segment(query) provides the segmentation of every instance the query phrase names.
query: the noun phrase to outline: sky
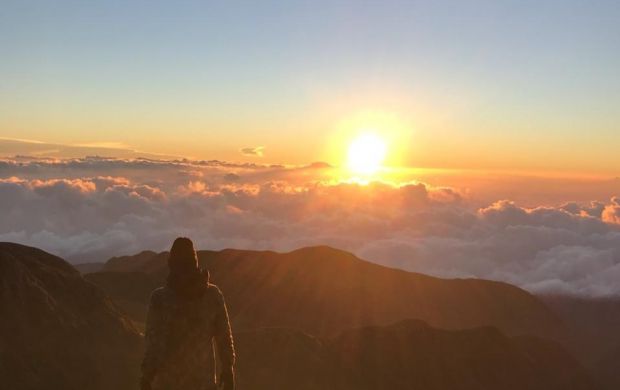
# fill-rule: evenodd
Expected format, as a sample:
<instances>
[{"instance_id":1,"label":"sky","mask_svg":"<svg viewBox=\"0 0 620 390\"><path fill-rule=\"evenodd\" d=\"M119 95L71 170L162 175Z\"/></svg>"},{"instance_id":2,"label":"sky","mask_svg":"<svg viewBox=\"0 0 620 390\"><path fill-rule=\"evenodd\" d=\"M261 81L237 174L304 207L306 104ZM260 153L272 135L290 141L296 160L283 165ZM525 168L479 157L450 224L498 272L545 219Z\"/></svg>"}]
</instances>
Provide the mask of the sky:
<instances>
[{"instance_id":1,"label":"sky","mask_svg":"<svg viewBox=\"0 0 620 390\"><path fill-rule=\"evenodd\" d=\"M620 3L616 1L228 1L105 1L0 1L0 240L36 246L75 263L96 262L145 250L166 251L176 236L190 236L200 249L232 248L286 251L309 245L331 245L377 263L441 277L475 277L509 282L533 292L603 297L620 295L620 97Z\"/></svg>"},{"instance_id":2,"label":"sky","mask_svg":"<svg viewBox=\"0 0 620 390\"><path fill-rule=\"evenodd\" d=\"M0 137L74 146L113 147L170 156L301 165L317 161L342 165L348 144L357 132L370 128L389 140L386 165L410 167L576 173L617 177L620 157L617 151L620 96L620 4L616 1L321 1L105 1L2 1L0 18ZM241 153L259 147L262 153Z\"/></svg>"}]
</instances>

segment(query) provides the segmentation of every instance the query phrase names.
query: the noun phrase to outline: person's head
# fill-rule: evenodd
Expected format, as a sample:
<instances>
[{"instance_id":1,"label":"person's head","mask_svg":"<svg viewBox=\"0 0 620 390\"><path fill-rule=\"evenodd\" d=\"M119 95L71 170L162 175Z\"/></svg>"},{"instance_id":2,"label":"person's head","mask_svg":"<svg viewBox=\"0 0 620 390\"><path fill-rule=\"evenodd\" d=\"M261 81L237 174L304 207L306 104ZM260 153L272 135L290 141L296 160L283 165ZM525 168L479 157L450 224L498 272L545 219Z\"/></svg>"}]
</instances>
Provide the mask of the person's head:
<instances>
[{"instance_id":1,"label":"person's head","mask_svg":"<svg viewBox=\"0 0 620 390\"><path fill-rule=\"evenodd\" d=\"M192 241L186 237L179 237L174 241L170 251L168 262L169 268L171 273L192 273L198 270L198 261L195 249Z\"/></svg>"}]
</instances>

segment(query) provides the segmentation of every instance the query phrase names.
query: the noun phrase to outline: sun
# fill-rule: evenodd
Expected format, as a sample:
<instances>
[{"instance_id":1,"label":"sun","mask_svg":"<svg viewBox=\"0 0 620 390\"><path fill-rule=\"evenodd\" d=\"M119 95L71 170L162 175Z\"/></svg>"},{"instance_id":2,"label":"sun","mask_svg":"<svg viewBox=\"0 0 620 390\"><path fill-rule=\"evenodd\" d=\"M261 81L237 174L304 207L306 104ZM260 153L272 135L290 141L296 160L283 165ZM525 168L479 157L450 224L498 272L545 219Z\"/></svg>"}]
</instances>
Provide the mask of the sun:
<instances>
[{"instance_id":1,"label":"sun","mask_svg":"<svg viewBox=\"0 0 620 390\"><path fill-rule=\"evenodd\" d=\"M386 156L387 150L386 142L379 136L375 133L369 132L359 134L350 144L348 150L348 168L354 173L362 175L371 175L379 171Z\"/></svg>"}]
</instances>

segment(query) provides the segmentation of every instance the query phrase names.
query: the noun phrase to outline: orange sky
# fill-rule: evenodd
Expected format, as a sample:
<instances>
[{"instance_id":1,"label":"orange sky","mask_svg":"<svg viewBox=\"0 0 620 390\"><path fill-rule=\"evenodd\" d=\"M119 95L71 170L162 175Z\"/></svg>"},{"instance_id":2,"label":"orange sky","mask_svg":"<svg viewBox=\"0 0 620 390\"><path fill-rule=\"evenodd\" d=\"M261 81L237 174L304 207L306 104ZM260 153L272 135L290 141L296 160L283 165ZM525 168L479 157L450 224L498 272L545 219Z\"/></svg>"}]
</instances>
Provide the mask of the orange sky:
<instances>
[{"instance_id":1,"label":"orange sky","mask_svg":"<svg viewBox=\"0 0 620 390\"><path fill-rule=\"evenodd\" d=\"M620 156L617 152L620 94L617 6L611 3L562 2L561 7L548 3L531 7L519 2L452 4L400 2L270 2L235 4L185 3L181 6L158 1L145 8L139 4L128 5L121 11L111 3L84 6L61 1L35 7L8 3L0 16L0 47L4 61L0 62L0 137L32 140L54 144L116 146L151 153L206 159L294 164L324 161L340 166L346 157L348 145L358 133L372 128L388 143L386 166L577 173L618 176ZM262 155L242 155L240 149L262 147Z\"/></svg>"}]
</instances>

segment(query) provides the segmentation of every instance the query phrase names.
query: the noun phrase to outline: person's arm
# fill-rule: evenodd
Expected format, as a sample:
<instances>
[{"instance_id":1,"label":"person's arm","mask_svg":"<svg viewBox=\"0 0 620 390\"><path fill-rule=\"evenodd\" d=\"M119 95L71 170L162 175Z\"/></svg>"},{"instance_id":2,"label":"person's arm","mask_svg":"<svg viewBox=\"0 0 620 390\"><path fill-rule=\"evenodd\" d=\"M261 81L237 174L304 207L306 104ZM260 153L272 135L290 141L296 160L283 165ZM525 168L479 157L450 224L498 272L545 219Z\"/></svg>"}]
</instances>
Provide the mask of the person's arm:
<instances>
[{"instance_id":1,"label":"person's arm","mask_svg":"<svg viewBox=\"0 0 620 390\"><path fill-rule=\"evenodd\" d=\"M234 371L235 357L234 344L227 309L223 295L219 289L217 291L217 309L215 321L215 332L214 337L222 366L220 373L219 384L222 385L224 390L231 390L235 388L234 379Z\"/></svg>"},{"instance_id":2,"label":"person's arm","mask_svg":"<svg viewBox=\"0 0 620 390\"><path fill-rule=\"evenodd\" d=\"M145 352L142 364L142 376L141 383L142 389L150 389L150 385L160 366L164 355L165 340L161 297L156 290L151 296L147 317L145 331Z\"/></svg>"}]
</instances>

